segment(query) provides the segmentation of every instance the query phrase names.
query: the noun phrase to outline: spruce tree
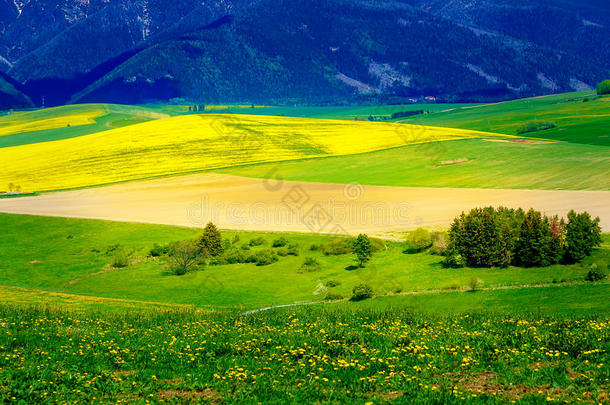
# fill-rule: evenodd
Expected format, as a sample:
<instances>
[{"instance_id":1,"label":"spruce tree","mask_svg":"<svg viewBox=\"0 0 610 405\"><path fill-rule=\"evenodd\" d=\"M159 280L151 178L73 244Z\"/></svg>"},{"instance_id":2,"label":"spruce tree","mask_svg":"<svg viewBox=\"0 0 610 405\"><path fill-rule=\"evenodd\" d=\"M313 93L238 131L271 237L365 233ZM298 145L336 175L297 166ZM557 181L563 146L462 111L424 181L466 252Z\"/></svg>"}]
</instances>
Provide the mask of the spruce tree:
<instances>
[{"instance_id":1,"label":"spruce tree","mask_svg":"<svg viewBox=\"0 0 610 405\"><path fill-rule=\"evenodd\" d=\"M223 254L224 250L222 242L222 237L220 232L214 224L210 221L205 227L202 235L199 240L199 245L200 249L203 254L208 254L211 256L219 256Z\"/></svg>"}]
</instances>

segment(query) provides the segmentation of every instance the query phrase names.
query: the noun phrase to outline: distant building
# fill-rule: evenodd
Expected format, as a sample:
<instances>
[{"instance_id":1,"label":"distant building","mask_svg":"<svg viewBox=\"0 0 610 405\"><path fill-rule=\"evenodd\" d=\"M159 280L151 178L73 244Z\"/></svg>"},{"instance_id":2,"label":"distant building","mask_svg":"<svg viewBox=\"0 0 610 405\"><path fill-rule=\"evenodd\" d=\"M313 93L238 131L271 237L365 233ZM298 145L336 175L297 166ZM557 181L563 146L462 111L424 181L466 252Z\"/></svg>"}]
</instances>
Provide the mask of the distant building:
<instances>
[{"instance_id":1,"label":"distant building","mask_svg":"<svg viewBox=\"0 0 610 405\"><path fill-rule=\"evenodd\" d=\"M427 96L423 99L427 102L436 102L436 97L434 96Z\"/></svg>"}]
</instances>

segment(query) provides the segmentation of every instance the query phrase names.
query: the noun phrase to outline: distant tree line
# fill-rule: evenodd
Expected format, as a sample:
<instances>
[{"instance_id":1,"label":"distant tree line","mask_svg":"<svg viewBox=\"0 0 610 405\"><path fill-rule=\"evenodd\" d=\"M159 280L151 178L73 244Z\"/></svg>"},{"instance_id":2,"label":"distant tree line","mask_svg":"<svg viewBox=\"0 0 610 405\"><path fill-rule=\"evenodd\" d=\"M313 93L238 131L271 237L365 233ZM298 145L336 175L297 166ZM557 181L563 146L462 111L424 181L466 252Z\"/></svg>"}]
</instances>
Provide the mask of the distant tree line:
<instances>
[{"instance_id":1,"label":"distant tree line","mask_svg":"<svg viewBox=\"0 0 610 405\"><path fill-rule=\"evenodd\" d=\"M396 112L392 114L391 119L401 118L424 114L424 110L414 110L410 111L402 111Z\"/></svg>"},{"instance_id":2,"label":"distant tree line","mask_svg":"<svg viewBox=\"0 0 610 405\"><path fill-rule=\"evenodd\" d=\"M557 216L548 217L532 209L527 212L501 207L497 209L488 207L472 209L468 214L463 213L455 219L449 231L444 263L448 267L460 267L466 265L472 267L503 267L514 265L527 267L544 266L560 263L572 263L580 261L591 254L594 248L601 244L600 218L592 219L589 213L585 212L579 214L573 211L568 212L567 221Z\"/></svg>"}]
</instances>

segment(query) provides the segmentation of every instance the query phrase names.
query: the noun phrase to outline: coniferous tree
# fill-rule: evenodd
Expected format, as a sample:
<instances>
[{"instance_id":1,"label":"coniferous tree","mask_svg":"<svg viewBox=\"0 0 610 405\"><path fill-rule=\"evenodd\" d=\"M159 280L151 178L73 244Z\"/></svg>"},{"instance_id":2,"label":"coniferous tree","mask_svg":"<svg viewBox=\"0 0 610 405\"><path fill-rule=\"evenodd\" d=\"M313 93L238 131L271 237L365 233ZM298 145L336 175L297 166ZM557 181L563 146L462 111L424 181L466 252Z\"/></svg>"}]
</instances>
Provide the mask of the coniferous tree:
<instances>
[{"instance_id":1,"label":"coniferous tree","mask_svg":"<svg viewBox=\"0 0 610 405\"><path fill-rule=\"evenodd\" d=\"M548 266L551 262L551 240L552 240L549 220L539 212L532 209L526 214L522 223L516 248L515 254L518 264L529 267L534 266Z\"/></svg>"},{"instance_id":2,"label":"coniferous tree","mask_svg":"<svg viewBox=\"0 0 610 405\"><path fill-rule=\"evenodd\" d=\"M568 222L566 226L566 245L565 260L569 262L577 262L590 255L593 249L601 244L601 229L599 225L600 220L599 217L592 219L589 213L585 212L580 214L575 213L573 210L568 213Z\"/></svg>"},{"instance_id":3,"label":"coniferous tree","mask_svg":"<svg viewBox=\"0 0 610 405\"><path fill-rule=\"evenodd\" d=\"M202 253L207 254L211 256L221 256L224 252L221 233L214 224L211 222L206 225L202 235L199 240L199 246Z\"/></svg>"}]
</instances>

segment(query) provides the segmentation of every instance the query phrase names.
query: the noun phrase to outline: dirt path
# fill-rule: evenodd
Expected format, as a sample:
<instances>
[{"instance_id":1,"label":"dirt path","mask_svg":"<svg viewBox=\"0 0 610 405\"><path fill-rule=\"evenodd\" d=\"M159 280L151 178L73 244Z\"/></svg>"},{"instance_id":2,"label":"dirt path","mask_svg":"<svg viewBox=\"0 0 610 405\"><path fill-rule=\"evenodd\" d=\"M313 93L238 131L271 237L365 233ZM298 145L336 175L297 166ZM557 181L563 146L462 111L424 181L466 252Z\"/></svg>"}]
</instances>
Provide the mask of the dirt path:
<instances>
[{"instance_id":1,"label":"dirt path","mask_svg":"<svg viewBox=\"0 0 610 405\"><path fill-rule=\"evenodd\" d=\"M610 191L558 191L388 187L264 180L225 175L206 173L128 183L96 188L46 194L39 196L0 200L0 212L52 216L87 218L200 227L211 221L225 229L335 233L353 233L364 232L379 236L399 236L398 232L419 227L447 227L455 216L474 207L490 205L528 208L533 207L549 215L565 215L570 209L585 210L601 218L601 225L606 232L610 231Z\"/></svg>"}]
</instances>

